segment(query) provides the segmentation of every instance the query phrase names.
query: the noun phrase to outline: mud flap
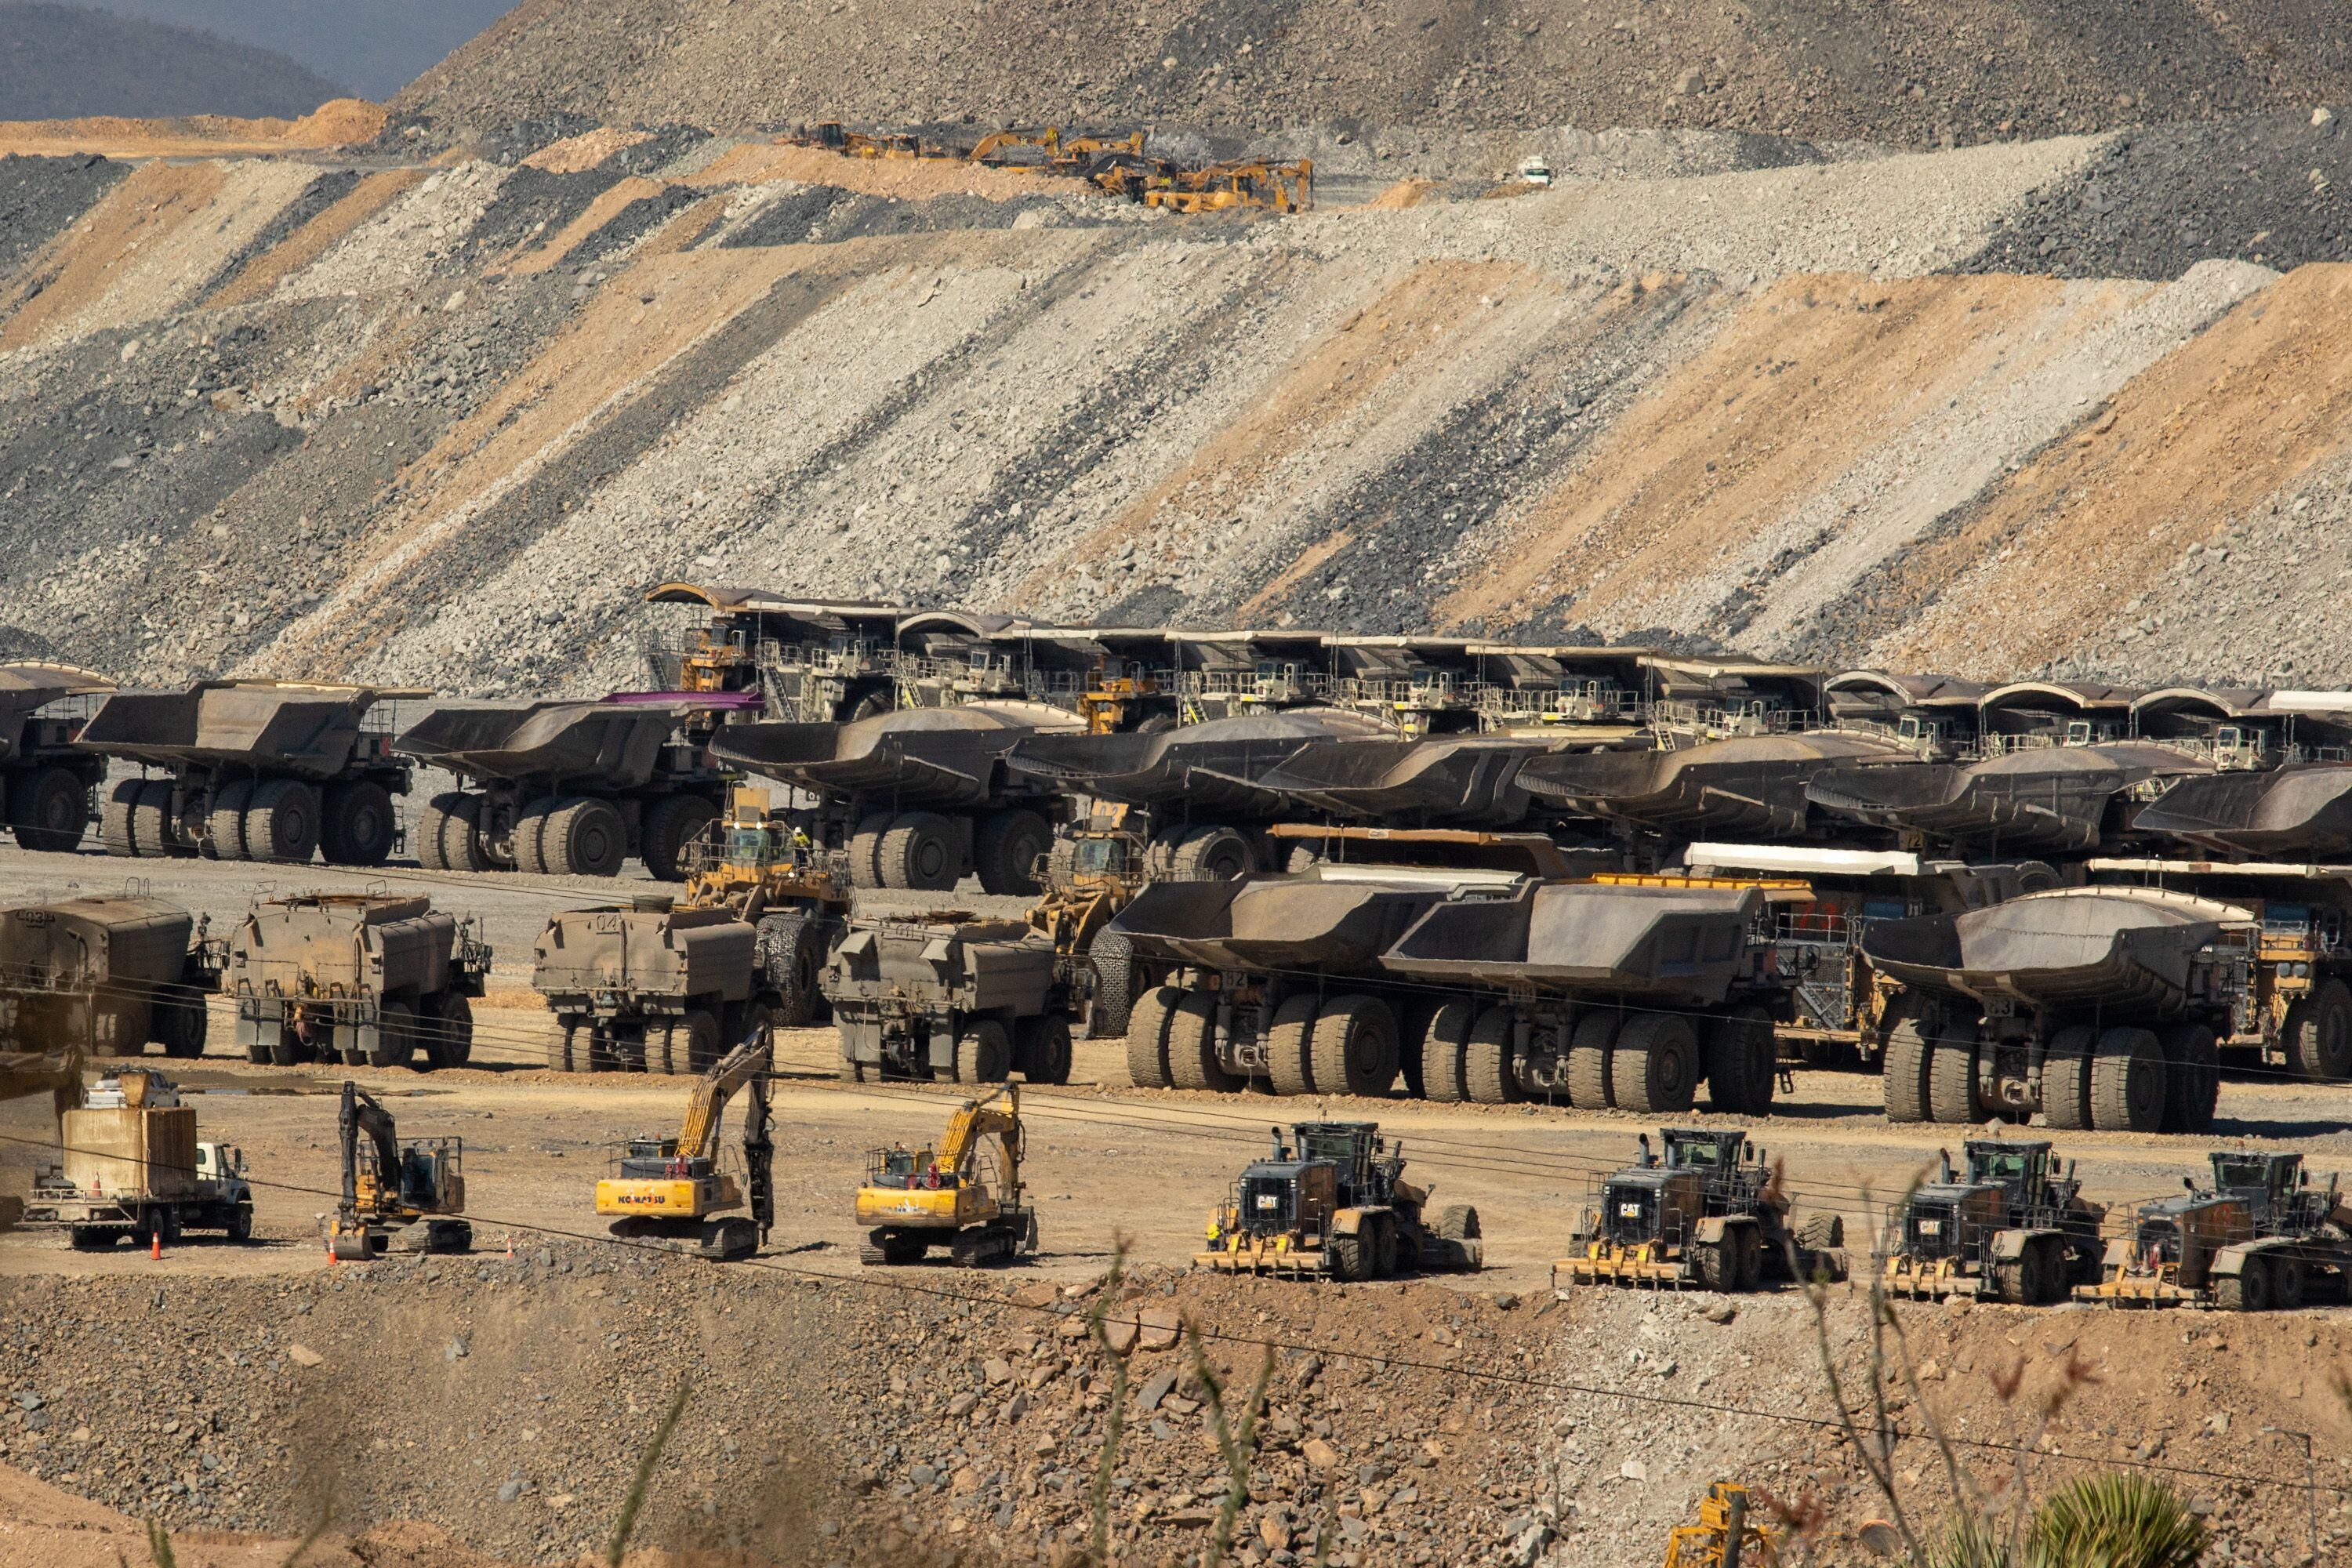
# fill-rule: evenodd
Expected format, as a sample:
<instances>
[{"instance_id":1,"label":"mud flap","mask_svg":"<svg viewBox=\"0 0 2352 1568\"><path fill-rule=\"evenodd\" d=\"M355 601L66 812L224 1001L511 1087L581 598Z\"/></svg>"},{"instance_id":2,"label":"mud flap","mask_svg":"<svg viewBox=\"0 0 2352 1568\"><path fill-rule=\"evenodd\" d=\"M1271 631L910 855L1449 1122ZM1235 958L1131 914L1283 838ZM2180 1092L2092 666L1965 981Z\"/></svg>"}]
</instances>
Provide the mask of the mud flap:
<instances>
[{"instance_id":1,"label":"mud flap","mask_svg":"<svg viewBox=\"0 0 2352 1568\"><path fill-rule=\"evenodd\" d=\"M2005 1229L1996 1232L1992 1239L1990 1250L1990 1260L1996 1263L2011 1263L2020 1261L2023 1258L2028 1242L2034 1233L2024 1229Z\"/></svg>"},{"instance_id":2,"label":"mud flap","mask_svg":"<svg viewBox=\"0 0 2352 1568\"><path fill-rule=\"evenodd\" d=\"M282 1024L282 1003L248 997L241 999L237 1005L235 1045L250 1055L256 1049L266 1051L278 1043Z\"/></svg>"}]
</instances>

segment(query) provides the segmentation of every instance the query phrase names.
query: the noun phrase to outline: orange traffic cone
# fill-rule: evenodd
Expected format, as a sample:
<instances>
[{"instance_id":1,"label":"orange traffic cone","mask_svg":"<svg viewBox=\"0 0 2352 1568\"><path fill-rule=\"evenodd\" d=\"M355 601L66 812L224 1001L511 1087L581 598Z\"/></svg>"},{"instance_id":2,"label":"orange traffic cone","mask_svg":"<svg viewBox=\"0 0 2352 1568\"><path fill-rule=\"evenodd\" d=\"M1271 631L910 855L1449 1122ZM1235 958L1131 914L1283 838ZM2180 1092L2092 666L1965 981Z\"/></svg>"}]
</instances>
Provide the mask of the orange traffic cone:
<instances>
[{"instance_id":1,"label":"orange traffic cone","mask_svg":"<svg viewBox=\"0 0 2352 1568\"><path fill-rule=\"evenodd\" d=\"M505 1256L509 1261L515 1258L514 1239L511 1233L508 1233L506 1239Z\"/></svg>"},{"instance_id":2,"label":"orange traffic cone","mask_svg":"<svg viewBox=\"0 0 2352 1568\"><path fill-rule=\"evenodd\" d=\"M151 1231L151 1259L160 1259L163 1255L160 1230Z\"/></svg>"}]
</instances>

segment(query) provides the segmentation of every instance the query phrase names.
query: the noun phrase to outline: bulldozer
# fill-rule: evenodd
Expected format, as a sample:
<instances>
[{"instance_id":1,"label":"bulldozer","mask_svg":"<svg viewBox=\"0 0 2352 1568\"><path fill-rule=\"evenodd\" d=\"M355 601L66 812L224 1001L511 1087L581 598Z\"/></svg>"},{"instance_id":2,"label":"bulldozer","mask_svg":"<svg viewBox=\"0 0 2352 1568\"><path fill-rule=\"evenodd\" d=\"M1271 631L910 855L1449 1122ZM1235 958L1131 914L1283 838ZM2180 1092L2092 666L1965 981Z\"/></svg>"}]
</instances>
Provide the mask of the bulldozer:
<instances>
[{"instance_id":1,"label":"bulldozer","mask_svg":"<svg viewBox=\"0 0 2352 1568\"><path fill-rule=\"evenodd\" d=\"M1025 1202L1020 1169L1024 1144L1017 1084L1009 1082L980 1100L964 1102L950 1118L938 1147L910 1150L900 1144L869 1152L867 1179L856 1194L856 1217L870 1232L860 1258L866 1264L898 1265L920 1262L932 1246L946 1246L955 1265L976 1268L1034 1253L1039 1243L1035 1210ZM992 1155L984 1141L997 1142Z\"/></svg>"},{"instance_id":2,"label":"bulldozer","mask_svg":"<svg viewBox=\"0 0 2352 1568\"><path fill-rule=\"evenodd\" d=\"M1401 1271L1476 1270L1484 1265L1480 1222L1475 1208L1455 1205L1442 1211L1433 1228L1425 1221L1426 1191L1403 1181L1402 1143L1391 1144L1371 1122L1308 1122L1293 1125L1287 1142L1280 1127L1274 1130L1272 1157L1245 1166L1229 1200L1210 1215L1207 1231L1211 1250L1194 1255L1194 1266L1226 1272L1295 1278L1358 1280L1389 1277Z\"/></svg>"},{"instance_id":3,"label":"bulldozer","mask_svg":"<svg viewBox=\"0 0 2352 1568\"><path fill-rule=\"evenodd\" d=\"M1716 1482L1700 1501L1698 1523L1674 1527L1670 1533L1664 1568L1779 1568L1778 1532L1751 1522L1748 1489L1732 1482Z\"/></svg>"},{"instance_id":4,"label":"bulldozer","mask_svg":"<svg viewBox=\"0 0 2352 1568\"><path fill-rule=\"evenodd\" d=\"M1813 1215L1795 1228L1789 1224L1790 1205L1777 1175L1740 1129L1662 1129L1663 1160L1643 1133L1638 1163L1600 1178L1583 1211L1573 1256L1553 1264L1554 1289L1562 1282L1746 1292L1769 1279L1801 1280L1845 1276L1843 1219L1835 1215Z\"/></svg>"},{"instance_id":5,"label":"bulldozer","mask_svg":"<svg viewBox=\"0 0 2352 1568\"><path fill-rule=\"evenodd\" d=\"M1888 1295L1929 1300L1962 1295L2030 1305L2063 1300L2075 1285L2097 1282L2102 1266L2099 1236L2106 1210L2084 1199L2072 1162L2061 1162L2047 1141L1987 1139L1965 1141L1965 1171L1956 1173L1948 1153L1939 1153L1939 1180L1917 1186L1895 1212L1880 1240L1882 1285Z\"/></svg>"},{"instance_id":6,"label":"bulldozer","mask_svg":"<svg viewBox=\"0 0 2352 1568\"><path fill-rule=\"evenodd\" d=\"M339 1116L341 1191L338 1210L328 1225L327 1249L335 1262L368 1261L395 1247L405 1252L459 1253L471 1250L472 1228L462 1216L466 1204L462 1139L450 1135L400 1141L393 1115L372 1096L349 1080L343 1083Z\"/></svg>"},{"instance_id":7,"label":"bulldozer","mask_svg":"<svg viewBox=\"0 0 2352 1568\"><path fill-rule=\"evenodd\" d=\"M595 1213L609 1217L612 1234L626 1241L650 1241L719 1261L751 1258L765 1241L773 1223L772 1156L766 1079L772 1057L766 1029L754 1032L705 1074L689 1099L684 1122L677 1137L633 1137L618 1152L609 1173L595 1184ZM720 1128L727 1101L740 1088L748 1095L742 1128L742 1169L740 1174L723 1168L719 1157Z\"/></svg>"}]
</instances>

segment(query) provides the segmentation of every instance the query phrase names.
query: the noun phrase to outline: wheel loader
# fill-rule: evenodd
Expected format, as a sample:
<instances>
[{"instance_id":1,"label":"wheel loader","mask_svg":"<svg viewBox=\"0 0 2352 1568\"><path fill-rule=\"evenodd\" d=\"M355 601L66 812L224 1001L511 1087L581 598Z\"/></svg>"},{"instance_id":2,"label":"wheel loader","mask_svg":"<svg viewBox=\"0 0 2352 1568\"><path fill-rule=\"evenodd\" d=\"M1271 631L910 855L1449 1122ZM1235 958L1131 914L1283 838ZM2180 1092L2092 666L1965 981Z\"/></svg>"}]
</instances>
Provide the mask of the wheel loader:
<instances>
[{"instance_id":1,"label":"wheel loader","mask_svg":"<svg viewBox=\"0 0 2352 1568\"><path fill-rule=\"evenodd\" d=\"M1306 1279L1370 1279L1406 1271L1476 1270L1484 1265L1480 1223L1475 1207L1455 1205L1440 1212L1433 1228L1426 1220L1427 1191L1402 1181L1402 1145L1381 1137L1375 1122L1308 1122L1293 1125L1288 1142L1276 1127L1270 1158L1246 1165L1227 1202L1211 1213L1206 1231L1211 1249L1193 1256L1194 1266L1226 1272Z\"/></svg>"},{"instance_id":2,"label":"wheel loader","mask_svg":"<svg viewBox=\"0 0 2352 1568\"><path fill-rule=\"evenodd\" d=\"M607 1175L595 1184L595 1210L616 1237L630 1241L649 1241L712 1259L735 1260L754 1256L773 1224L772 1156L766 1079L772 1059L768 1030L761 1026L706 1073L691 1095L681 1130L675 1137L632 1137L616 1155ZM719 1155L719 1136L726 1102L740 1089L746 1092L740 1172L724 1169Z\"/></svg>"},{"instance_id":3,"label":"wheel loader","mask_svg":"<svg viewBox=\"0 0 2352 1568\"><path fill-rule=\"evenodd\" d=\"M1964 1144L1965 1173L1956 1173L1946 1153L1938 1181L1918 1186L1896 1210L1881 1239L1881 1281L1888 1295L1930 1300L1962 1294L2029 1306L2063 1300L2073 1286L2097 1281L2101 1264L2100 1231L2105 1210L2083 1199L2072 1161L2062 1166L2047 1141L1970 1140Z\"/></svg>"},{"instance_id":4,"label":"wheel loader","mask_svg":"<svg viewBox=\"0 0 2352 1568\"><path fill-rule=\"evenodd\" d=\"M341 1191L338 1210L329 1222L326 1247L337 1262L367 1261L394 1248L407 1253L463 1253L472 1248L472 1226L462 1216L466 1204L462 1138L446 1135L400 1141L393 1115L372 1096L347 1079L343 1084L339 1116Z\"/></svg>"},{"instance_id":5,"label":"wheel loader","mask_svg":"<svg viewBox=\"0 0 2352 1568\"><path fill-rule=\"evenodd\" d=\"M1020 1171L1025 1144L1017 1085L1009 1082L980 1100L966 1101L950 1116L938 1147L909 1150L902 1144L869 1152L867 1179L856 1196L856 1218L869 1233L859 1257L866 1264L900 1265L920 1262L932 1247L945 1247L954 1263L967 1268L1003 1263L1038 1248L1036 1212L1026 1203Z\"/></svg>"},{"instance_id":6,"label":"wheel loader","mask_svg":"<svg viewBox=\"0 0 2352 1568\"><path fill-rule=\"evenodd\" d=\"M1843 1221L1836 1215L1813 1215L1795 1228L1790 1225L1790 1202L1772 1168L1740 1129L1662 1129L1663 1159L1643 1133L1637 1163L1596 1179L1575 1234L1576 1254L1552 1265L1553 1286L1605 1284L1675 1289L1693 1287L1727 1293L1752 1291L1767 1279L1843 1279Z\"/></svg>"},{"instance_id":7,"label":"wheel loader","mask_svg":"<svg viewBox=\"0 0 2352 1568\"><path fill-rule=\"evenodd\" d=\"M2193 1178L2184 1178L2185 1194L2141 1205L2131 1234L2109 1240L2098 1283L2076 1286L2076 1300L2122 1306L2202 1305L2233 1311L2292 1310L2309 1302L2343 1303L2352 1279L2352 1213L2333 1174L2324 1188L2313 1188L2301 1154L2225 1151L2210 1153L2211 1184L2200 1188Z\"/></svg>"}]
</instances>

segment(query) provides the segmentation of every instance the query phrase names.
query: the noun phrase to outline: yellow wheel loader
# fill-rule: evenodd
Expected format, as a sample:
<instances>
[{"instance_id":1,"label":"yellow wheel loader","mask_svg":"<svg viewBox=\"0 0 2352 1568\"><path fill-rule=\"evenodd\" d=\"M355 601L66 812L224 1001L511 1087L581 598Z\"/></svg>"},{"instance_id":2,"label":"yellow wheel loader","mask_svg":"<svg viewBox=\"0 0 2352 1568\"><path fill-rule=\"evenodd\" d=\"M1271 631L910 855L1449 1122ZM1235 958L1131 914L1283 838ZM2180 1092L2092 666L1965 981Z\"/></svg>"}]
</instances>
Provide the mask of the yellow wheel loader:
<instances>
[{"instance_id":1,"label":"yellow wheel loader","mask_svg":"<svg viewBox=\"0 0 2352 1568\"><path fill-rule=\"evenodd\" d=\"M691 1095L683 1125L677 1136L629 1139L595 1190L595 1213L609 1217L612 1234L625 1240L649 1240L718 1260L751 1258L766 1239L773 1222L772 1157L766 1079L772 1056L766 1029L762 1026L706 1073ZM746 1091L740 1170L725 1169L719 1158L719 1137L725 1104L739 1088Z\"/></svg>"},{"instance_id":2,"label":"yellow wheel loader","mask_svg":"<svg viewBox=\"0 0 2352 1568\"><path fill-rule=\"evenodd\" d=\"M373 1097L346 1079L338 1117L342 1173L341 1203L328 1227L329 1255L338 1262L367 1261L390 1250L437 1253L466 1252L472 1247L471 1226L460 1216L466 1205L462 1138L443 1136L399 1141L394 1117Z\"/></svg>"},{"instance_id":3,"label":"yellow wheel loader","mask_svg":"<svg viewBox=\"0 0 2352 1568\"><path fill-rule=\"evenodd\" d=\"M870 1231L860 1261L886 1266L920 1262L931 1247L945 1246L953 1263L969 1268L998 1263L1037 1250L1036 1214L1024 1201L1020 1172L1024 1142L1017 1086L1009 1082L982 1100L965 1102L950 1118L937 1149L897 1146L870 1152L867 1179L856 1196L856 1219Z\"/></svg>"}]
</instances>

